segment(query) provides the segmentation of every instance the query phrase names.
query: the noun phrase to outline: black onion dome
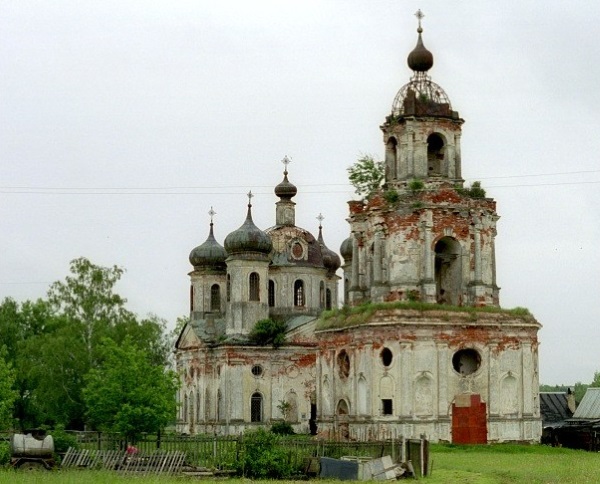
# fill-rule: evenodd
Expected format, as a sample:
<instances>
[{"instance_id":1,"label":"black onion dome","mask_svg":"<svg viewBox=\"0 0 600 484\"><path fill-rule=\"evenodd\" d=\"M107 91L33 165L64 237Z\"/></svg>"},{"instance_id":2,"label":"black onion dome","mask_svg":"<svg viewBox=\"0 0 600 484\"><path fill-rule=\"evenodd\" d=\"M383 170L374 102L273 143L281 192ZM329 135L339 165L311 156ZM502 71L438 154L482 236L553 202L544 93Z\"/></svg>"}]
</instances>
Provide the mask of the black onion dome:
<instances>
[{"instance_id":1,"label":"black onion dome","mask_svg":"<svg viewBox=\"0 0 600 484\"><path fill-rule=\"evenodd\" d=\"M416 47L409 53L407 62L410 69L416 72L426 72L432 67L434 62L432 53L426 49L423 43L421 34L423 29L419 26L418 31L418 38Z\"/></svg>"},{"instance_id":2,"label":"black onion dome","mask_svg":"<svg viewBox=\"0 0 600 484\"><path fill-rule=\"evenodd\" d=\"M227 235L224 242L225 249L228 255L246 252L256 252L269 254L272 249L272 242L269 236L257 227L253 222L251 214L251 204L248 204L248 210L246 219L241 227Z\"/></svg>"},{"instance_id":3,"label":"black onion dome","mask_svg":"<svg viewBox=\"0 0 600 484\"><path fill-rule=\"evenodd\" d=\"M341 265L341 261L339 256L335 252L331 250L325 245L322 234L322 228L323 227L319 226L319 232L318 241L320 245L323 259L323 263L326 269L331 273L335 273Z\"/></svg>"},{"instance_id":4,"label":"black onion dome","mask_svg":"<svg viewBox=\"0 0 600 484\"><path fill-rule=\"evenodd\" d=\"M289 181L287 176L289 172L285 171L284 173L284 177L283 181L276 186L274 190L275 194L282 199L286 199L289 200L297 194L297 187L290 182Z\"/></svg>"},{"instance_id":5,"label":"black onion dome","mask_svg":"<svg viewBox=\"0 0 600 484\"><path fill-rule=\"evenodd\" d=\"M343 241L340 247L340 252L345 261L351 261L353 256L353 241L352 236L349 236L348 238Z\"/></svg>"},{"instance_id":6,"label":"black onion dome","mask_svg":"<svg viewBox=\"0 0 600 484\"><path fill-rule=\"evenodd\" d=\"M211 221L209 235L205 242L192 250L189 256L189 260L195 269L210 268L217 270L224 269L226 268L225 261L227 254L224 248L215 240L213 232L213 224Z\"/></svg>"}]
</instances>

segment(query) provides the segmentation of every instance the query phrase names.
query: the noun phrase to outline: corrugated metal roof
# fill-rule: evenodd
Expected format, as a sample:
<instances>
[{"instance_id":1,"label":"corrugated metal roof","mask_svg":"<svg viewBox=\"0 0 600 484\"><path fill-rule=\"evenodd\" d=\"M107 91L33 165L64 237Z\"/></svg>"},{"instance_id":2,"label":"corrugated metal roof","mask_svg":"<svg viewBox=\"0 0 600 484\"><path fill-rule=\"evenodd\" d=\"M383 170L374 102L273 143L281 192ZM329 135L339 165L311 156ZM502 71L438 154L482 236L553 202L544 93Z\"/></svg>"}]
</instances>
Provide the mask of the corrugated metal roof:
<instances>
[{"instance_id":1,"label":"corrugated metal roof","mask_svg":"<svg viewBox=\"0 0 600 484\"><path fill-rule=\"evenodd\" d=\"M540 410L544 424L560 422L572 416L572 414L568 407L567 393L563 392L540 392Z\"/></svg>"},{"instance_id":2,"label":"corrugated metal roof","mask_svg":"<svg viewBox=\"0 0 600 484\"><path fill-rule=\"evenodd\" d=\"M600 388L588 388L581 402L577 408L573 416L574 419L600 419Z\"/></svg>"}]
</instances>

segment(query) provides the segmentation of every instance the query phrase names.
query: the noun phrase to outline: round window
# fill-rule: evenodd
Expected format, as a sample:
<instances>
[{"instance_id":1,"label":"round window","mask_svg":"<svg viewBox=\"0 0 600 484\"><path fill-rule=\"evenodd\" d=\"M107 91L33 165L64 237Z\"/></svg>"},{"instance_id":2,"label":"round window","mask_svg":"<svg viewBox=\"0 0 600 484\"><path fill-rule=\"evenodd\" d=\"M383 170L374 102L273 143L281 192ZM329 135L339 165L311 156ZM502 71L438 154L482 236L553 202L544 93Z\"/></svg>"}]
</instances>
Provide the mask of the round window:
<instances>
[{"instance_id":1,"label":"round window","mask_svg":"<svg viewBox=\"0 0 600 484\"><path fill-rule=\"evenodd\" d=\"M261 376L263 374L263 370L262 366L258 365L254 365L251 369L252 374L257 377Z\"/></svg>"},{"instance_id":2,"label":"round window","mask_svg":"<svg viewBox=\"0 0 600 484\"><path fill-rule=\"evenodd\" d=\"M292 246L292 256L296 259L301 259L303 256L304 250L302 244L299 242L295 242Z\"/></svg>"},{"instance_id":3,"label":"round window","mask_svg":"<svg viewBox=\"0 0 600 484\"><path fill-rule=\"evenodd\" d=\"M384 347L380 353L381 363L382 361L383 366L388 367L391 365L393 359L393 355L390 349L386 347L385 349Z\"/></svg>"},{"instance_id":4,"label":"round window","mask_svg":"<svg viewBox=\"0 0 600 484\"><path fill-rule=\"evenodd\" d=\"M453 367L456 372L464 376L469 375L477 371L481 365L481 356L476 350L468 348L457 351L453 356L452 361Z\"/></svg>"}]
</instances>

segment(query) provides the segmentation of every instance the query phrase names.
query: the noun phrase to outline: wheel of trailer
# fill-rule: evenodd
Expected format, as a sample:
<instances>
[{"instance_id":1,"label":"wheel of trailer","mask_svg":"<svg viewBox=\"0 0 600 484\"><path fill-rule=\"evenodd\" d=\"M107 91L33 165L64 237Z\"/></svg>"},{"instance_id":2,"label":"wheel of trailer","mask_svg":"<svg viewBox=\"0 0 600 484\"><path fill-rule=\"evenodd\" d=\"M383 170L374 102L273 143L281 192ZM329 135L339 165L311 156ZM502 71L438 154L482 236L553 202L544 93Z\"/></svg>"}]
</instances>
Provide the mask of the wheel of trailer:
<instances>
[{"instance_id":1,"label":"wheel of trailer","mask_svg":"<svg viewBox=\"0 0 600 484\"><path fill-rule=\"evenodd\" d=\"M35 462L27 461L22 463L19 467L20 470L27 471L41 471L46 470L45 466L41 463L39 462Z\"/></svg>"}]
</instances>

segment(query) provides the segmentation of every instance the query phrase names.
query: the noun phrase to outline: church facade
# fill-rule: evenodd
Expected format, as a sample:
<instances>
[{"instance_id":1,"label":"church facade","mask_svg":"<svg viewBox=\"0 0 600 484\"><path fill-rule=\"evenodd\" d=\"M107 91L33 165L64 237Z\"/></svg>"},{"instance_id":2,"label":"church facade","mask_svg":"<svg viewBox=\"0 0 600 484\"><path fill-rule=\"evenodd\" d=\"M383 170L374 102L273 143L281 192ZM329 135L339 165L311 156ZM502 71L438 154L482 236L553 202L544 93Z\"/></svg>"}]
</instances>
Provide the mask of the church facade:
<instances>
[{"instance_id":1,"label":"church facade","mask_svg":"<svg viewBox=\"0 0 600 484\"><path fill-rule=\"evenodd\" d=\"M515 441L539 442L541 431L538 391L538 322L524 309L508 311L500 309L495 260L496 204L478 185L464 187L460 144L463 121L442 88L429 78L434 56L424 47L419 17L418 43L407 59L414 76L399 91L381 127L385 154L385 185L365 201L349 201L350 237L342 243L344 310L322 314L323 310L338 307L337 293L339 257L325 246L320 228L318 238L295 226L295 187L288 181L287 163L283 181L276 187L276 225L262 232L253 224L250 203L245 223L226 238L222 248L213 237L212 223L207 241L191 252L191 321L182 331L176 350L178 368L183 378L179 429L185 432L236 433L250 427L286 420L298 431L334 438L377 439L426 434L430 439L463 443ZM279 348L252 344L249 336L256 322L269 318L286 322L286 342Z\"/></svg>"}]
</instances>

